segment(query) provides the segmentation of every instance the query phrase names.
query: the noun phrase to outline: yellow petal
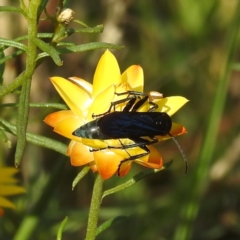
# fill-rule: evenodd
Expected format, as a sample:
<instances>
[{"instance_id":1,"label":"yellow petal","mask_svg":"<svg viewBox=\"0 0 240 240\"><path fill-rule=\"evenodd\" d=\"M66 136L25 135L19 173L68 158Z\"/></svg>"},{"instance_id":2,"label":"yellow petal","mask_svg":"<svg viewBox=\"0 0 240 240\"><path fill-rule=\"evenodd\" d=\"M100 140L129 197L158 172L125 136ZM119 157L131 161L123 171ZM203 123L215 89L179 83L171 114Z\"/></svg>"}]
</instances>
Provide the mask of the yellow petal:
<instances>
[{"instance_id":1,"label":"yellow petal","mask_svg":"<svg viewBox=\"0 0 240 240\"><path fill-rule=\"evenodd\" d=\"M158 101L154 102L159 106L156 112L164 112L168 113L169 116L171 116L177 111L185 104L189 101L185 98L180 96L172 96L174 97L169 97L163 98Z\"/></svg>"},{"instance_id":2,"label":"yellow petal","mask_svg":"<svg viewBox=\"0 0 240 240\"><path fill-rule=\"evenodd\" d=\"M176 123L175 124L173 121L172 126L170 133L174 136L177 136L187 133L186 129L183 125Z\"/></svg>"},{"instance_id":3,"label":"yellow petal","mask_svg":"<svg viewBox=\"0 0 240 240\"><path fill-rule=\"evenodd\" d=\"M15 195L17 194L24 193L26 192L24 188L19 186L9 185L0 185L0 195L3 196Z\"/></svg>"},{"instance_id":4,"label":"yellow petal","mask_svg":"<svg viewBox=\"0 0 240 240\"><path fill-rule=\"evenodd\" d=\"M76 166L81 166L89 163L93 161L94 157L93 158L93 153L89 151L89 148L82 144L82 143L74 141L71 141L68 148L67 153L68 156L70 156L71 165Z\"/></svg>"},{"instance_id":5,"label":"yellow petal","mask_svg":"<svg viewBox=\"0 0 240 240\"><path fill-rule=\"evenodd\" d=\"M100 93L110 86L111 85L113 85L121 83L121 76L119 67L116 59L114 55L108 50L106 50L104 54L102 56L99 61L94 75L93 86L93 90L92 97L94 98Z\"/></svg>"},{"instance_id":6,"label":"yellow petal","mask_svg":"<svg viewBox=\"0 0 240 240\"><path fill-rule=\"evenodd\" d=\"M161 169L163 165L163 161L161 156L159 152L156 149L156 148L150 145L148 147L149 151L150 149L150 153L148 157L149 158L145 158L144 161L141 161L137 160L136 162L146 167L152 168L155 169Z\"/></svg>"},{"instance_id":7,"label":"yellow petal","mask_svg":"<svg viewBox=\"0 0 240 240\"><path fill-rule=\"evenodd\" d=\"M117 175L118 173L120 177L123 177L127 175L130 170L132 166L133 161L125 161L127 162L123 162L120 166L119 171L118 169Z\"/></svg>"},{"instance_id":8,"label":"yellow petal","mask_svg":"<svg viewBox=\"0 0 240 240\"><path fill-rule=\"evenodd\" d=\"M131 65L122 75L122 79L123 81L128 83L131 87L133 91L143 92L144 79L143 70L140 65Z\"/></svg>"},{"instance_id":9,"label":"yellow petal","mask_svg":"<svg viewBox=\"0 0 240 240\"><path fill-rule=\"evenodd\" d=\"M10 208L14 209L15 207L15 205L7 199L3 197L0 196L0 205L1 207Z\"/></svg>"},{"instance_id":10,"label":"yellow petal","mask_svg":"<svg viewBox=\"0 0 240 240\"><path fill-rule=\"evenodd\" d=\"M172 122L174 123L172 123L172 127L170 133L170 134L175 137L183 134L187 133L186 128L180 124ZM157 139L160 141L166 140L171 138L171 136L167 135L163 136L157 136Z\"/></svg>"},{"instance_id":11,"label":"yellow petal","mask_svg":"<svg viewBox=\"0 0 240 240\"><path fill-rule=\"evenodd\" d=\"M114 93L114 86L112 85L110 86L109 86L94 99L90 107L88 112L87 119L89 121L93 120L92 115L93 114L102 114L106 112L109 108L113 99L115 94Z\"/></svg>"},{"instance_id":12,"label":"yellow petal","mask_svg":"<svg viewBox=\"0 0 240 240\"><path fill-rule=\"evenodd\" d=\"M76 85L69 81L63 78L59 77L53 77L51 78L50 79L54 86L60 95L69 107L75 114L81 118L85 117L84 116L83 111L87 108L88 108L91 103L91 99L88 94Z\"/></svg>"},{"instance_id":13,"label":"yellow petal","mask_svg":"<svg viewBox=\"0 0 240 240\"><path fill-rule=\"evenodd\" d=\"M86 92L89 96L90 98L92 95L92 88L93 88L92 84L91 84L83 79L82 79L78 77L70 77L69 79L76 84Z\"/></svg>"},{"instance_id":14,"label":"yellow petal","mask_svg":"<svg viewBox=\"0 0 240 240\"><path fill-rule=\"evenodd\" d=\"M94 156L95 162L97 166L98 171L102 178L105 180L109 178L116 173L117 170L121 160L122 160L122 157L109 150L104 150L102 151L94 152Z\"/></svg>"},{"instance_id":15,"label":"yellow petal","mask_svg":"<svg viewBox=\"0 0 240 240\"><path fill-rule=\"evenodd\" d=\"M18 181L14 178L13 174L14 176L18 171L19 173L19 170L15 168L9 167L0 167L0 183L14 183Z\"/></svg>"},{"instance_id":16,"label":"yellow petal","mask_svg":"<svg viewBox=\"0 0 240 240\"><path fill-rule=\"evenodd\" d=\"M103 148L107 147L107 145L103 140L95 139L88 139L82 138L82 143L92 148L96 149Z\"/></svg>"},{"instance_id":17,"label":"yellow petal","mask_svg":"<svg viewBox=\"0 0 240 240\"><path fill-rule=\"evenodd\" d=\"M76 136L72 135L73 132L82 125L85 124L76 116L74 117L70 117L66 119L62 120L62 121L57 123L54 128L54 131L63 136L73 140L80 141L81 141L81 138Z\"/></svg>"},{"instance_id":18,"label":"yellow petal","mask_svg":"<svg viewBox=\"0 0 240 240\"><path fill-rule=\"evenodd\" d=\"M50 114L47 116L46 117L43 121L47 124L52 127L54 127L60 122L71 117L76 117L76 115L70 110L64 110L56 112Z\"/></svg>"},{"instance_id":19,"label":"yellow petal","mask_svg":"<svg viewBox=\"0 0 240 240\"><path fill-rule=\"evenodd\" d=\"M97 169L97 165L96 167L95 161L93 161L89 163L89 165L91 169L93 172L97 172L98 170Z\"/></svg>"},{"instance_id":20,"label":"yellow petal","mask_svg":"<svg viewBox=\"0 0 240 240\"><path fill-rule=\"evenodd\" d=\"M130 148L126 149L128 150L120 149L112 149L110 150L122 157L122 160L129 158L129 154L130 156L134 156L145 152L144 150L138 147L134 147ZM121 149L122 145L116 142L116 144L112 144L108 146L120 147ZM127 141L123 142L121 138L121 140L122 144L124 145L128 145L133 143L133 141L129 141L129 143L127 143ZM117 139L116 141L118 141Z\"/></svg>"}]
</instances>

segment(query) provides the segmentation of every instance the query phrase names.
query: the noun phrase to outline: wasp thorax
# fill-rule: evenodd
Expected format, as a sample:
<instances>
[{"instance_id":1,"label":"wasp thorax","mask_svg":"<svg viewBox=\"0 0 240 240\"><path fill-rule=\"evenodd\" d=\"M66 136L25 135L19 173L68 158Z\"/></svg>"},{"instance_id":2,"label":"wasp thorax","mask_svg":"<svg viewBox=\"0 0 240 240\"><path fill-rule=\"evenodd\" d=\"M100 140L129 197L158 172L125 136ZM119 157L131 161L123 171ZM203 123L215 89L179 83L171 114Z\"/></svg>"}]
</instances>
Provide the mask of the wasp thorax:
<instances>
[{"instance_id":1,"label":"wasp thorax","mask_svg":"<svg viewBox=\"0 0 240 240\"><path fill-rule=\"evenodd\" d=\"M93 121L91 122L90 122L86 124L85 124L77 129L73 132L73 135L84 138L93 139L93 138L97 138L99 137L98 134L98 127L94 121Z\"/></svg>"}]
</instances>

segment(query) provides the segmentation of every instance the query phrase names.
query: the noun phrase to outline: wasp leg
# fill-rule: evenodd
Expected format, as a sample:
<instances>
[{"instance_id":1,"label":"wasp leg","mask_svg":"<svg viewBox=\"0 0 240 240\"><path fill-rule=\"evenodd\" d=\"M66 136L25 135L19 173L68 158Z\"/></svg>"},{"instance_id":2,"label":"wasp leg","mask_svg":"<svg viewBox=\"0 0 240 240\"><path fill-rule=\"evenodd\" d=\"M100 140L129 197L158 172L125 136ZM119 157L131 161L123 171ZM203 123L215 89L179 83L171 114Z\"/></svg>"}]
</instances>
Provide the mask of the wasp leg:
<instances>
[{"instance_id":1,"label":"wasp leg","mask_svg":"<svg viewBox=\"0 0 240 240\"><path fill-rule=\"evenodd\" d=\"M149 100L149 94L144 93L135 91L126 91L128 92L118 93L115 92L115 94L119 96L120 95L124 95L128 94L128 96L130 96L132 95L136 97L138 96L142 96L143 98L137 102L134 106L133 105L133 104L131 105L130 101L126 106L123 111L129 111L131 109L130 105L132 106L134 107L132 108L132 112L136 112L147 100L148 98ZM149 104L153 106L148 110L148 112L152 112L156 110L158 107L159 106L155 103L151 101L149 101Z\"/></svg>"},{"instance_id":2,"label":"wasp leg","mask_svg":"<svg viewBox=\"0 0 240 240\"><path fill-rule=\"evenodd\" d=\"M119 96L122 95L127 95L129 96L125 99L130 98L130 99L132 98L132 100L130 100L123 110L124 112L128 112L132 108L131 112L136 112L138 108L139 108L147 101L148 97L148 95L144 93L135 91L126 91L128 92L116 93L115 91L115 94ZM144 97L138 101L134 106L134 104L136 101L137 97L141 97L139 96ZM133 97L129 97L132 95ZM133 100L134 99L136 100Z\"/></svg>"},{"instance_id":3,"label":"wasp leg","mask_svg":"<svg viewBox=\"0 0 240 240\"><path fill-rule=\"evenodd\" d=\"M104 148L94 149L90 149L90 152L101 151L101 150L112 149L120 149L125 150L130 148L139 147L147 145L151 145L158 142L158 139L155 137L151 137L151 140L147 140L142 138L131 138L129 139L135 142L133 144L129 144L125 145L120 141L120 138L119 140L121 144L121 146L108 146Z\"/></svg>"},{"instance_id":4,"label":"wasp leg","mask_svg":"<svg viewBox=\"0 0 240 240\"><path fill-rule=\"evenodd\" d=\"M145 96L137 102L132 108L132 112L135 112L147 101L148 97L149 96Z\"/></svg>"},{"instance_id":5,"label":"wasp leg","mask_svg":"<svg viewBox=\"0 0 240 240\"><path fill-rule=\"evenodd\" d=\"M119 93L115 92L115 94L119 96L122 95L127 95L142 96L148 96L148 94L136 91L127 91L125 92Z\"/></svg>"},{"instance_id":6,"label":"wasp leg","mask_svg":"<svg viewBox=\"0 0 240 240\"><path fill-rule=\"evenodd\" d=\"M131 105L135 105L134 104L136 100L136 98L134 97L128 97L124 99L123 99L113 102L111 102L109 109L104 113L98 114L94 114L93 112L92 117L92 118L96 118L101 117L105 115L110 113L112 109L113 108L115 112L115 106L117 105L128 101L131 102ZM129 108L130 109L132 106L129 107ZM125 105L128 106L128 105L129 104Z\"/></svg>"},{"instance_id":7,"label":"wasp leg","mask_svg":"<svg viewBox=\"0 0 240 240\"><path fill-rule=\"evenodd\" d=\"M132 99L131 97L128 103L127 103L123 110L123 112L129 112L132 107L135 103L137 98L136 97L132 97Z\"/></svg>"},{"instance_id":8,"label":"wasp leg","mask_svg":"<svg viewBox=\"0 0 240 240\"><path fill-rule=\"evenodd\" d=\"M126 112L130 110L134 104L133 110L134 109L136 109L135 111L141 106L142 106L144 102L148 99L148 95L144 93L135 91L125 91L127 92L117 93L115 91L115 94L119 96L122 95L129 95L125 98L114 102L111 102L111 104L108 110L104 113L96 115L94 113L92 116L93 118L98 117L104 116L105 115L111 112L111 111L113 107L115 112L115 106L121 103L123 103L129 101L123 110L124 111ZM144 101L142 98L137 104L134 105L135 102L137 98L137 96L142 96L144 97ZM134 106L137 105L137 107ZM139 103L140 102L142 103Z\"/></svg>"},{"instance_id":9,"label":"wasp leg","mask_svg":"<svg viewBox=\"0 0 240 240\"><path fill-rule=\"evenodd\" d=\"M133 161L137 159L145 156L149 154L150 152L150 150L145 146L147 145L143 145L139 146L141 148L146 151L143 153L131 156L129 154L129 158L122 160L119 165L117 171L117 175L120 176L120 170L123 163L129 161Z\"/></svg>"},{"instance_id":10,"label":"wasp leg","mask_svg":"<svg viewBox=\"0 0 240 240\"><path fill-rule=\"evenodd\" d=\"M131 148L144 146L147 145L151 145L158 142L158 139L155 137L149 137L151 140L144 139L139 137L140 138L128 138L133 141L135 142L132 144L123 145L123 143L121 147L108 146L108 148L114 148L127 149Z\"/></svg>"},{"instance_id":11,"label":"wasp leg","mask_svg":"<svg viewBox=\"0 0 240 240\"><path fill-rule=\"evenodd\" d=\"M151 104L152 106L148 111L148 112L152 112L156 110L158 107L158 105L157 104L153 102L149 102L150 106Z\"/></svg>"},{"instance_id":12,"label":"wasp leg","mask_svg":"<svg viewBox=\"0 0 240 240\"><path fill-rule=\"evenodd\" d=\"M116 105L123 103L128 101L128 102L125 107L124 106L123 112L129 112L132 107L132 112L136 112L149 98L149 95L141 92L133 91L129 91L125 92L119 93L114 93L119 96L122 95L129 95L125 98L114 102L111 102L109 109L104 113L100 114L92 114L92 118L96 118L101 117L105 115L110 113L113 108L115 112L115 109ZM158 107L158 105L150 101L149 104L153 106L148 111L150 112L155 111ZM141 97L139 96L144 97L141 99L135 104L137 97Z\"/></svg>"}]
</instances>

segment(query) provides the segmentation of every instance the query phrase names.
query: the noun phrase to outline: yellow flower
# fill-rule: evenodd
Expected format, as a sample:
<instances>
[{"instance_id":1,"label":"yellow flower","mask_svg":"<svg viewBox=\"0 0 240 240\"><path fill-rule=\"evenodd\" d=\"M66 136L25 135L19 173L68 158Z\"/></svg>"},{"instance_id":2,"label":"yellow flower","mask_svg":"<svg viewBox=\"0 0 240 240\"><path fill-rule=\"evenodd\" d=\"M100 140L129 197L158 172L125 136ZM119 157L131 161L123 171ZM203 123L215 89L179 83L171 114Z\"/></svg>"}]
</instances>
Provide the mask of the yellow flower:
<instances>
[{"instance_id":1,"label":"yellow flower","mask_svg":"<svg viewBox=\"0 0 240 240\"><path fill-rule=\"evenodd\" d=\"M12 176L18 172L18 170L14 168L10 167L0 167L0 215L3 215L3 208L15 208L15 205L5 197L7 196L14 195L22 193L25 193L25 189L19 186L17 186L14 184L18 181Z\"/></svg>"},{"instance_id":2,"label":"yellow flower","mask_svg":"<svg viewBox=\"0 0 240 240\"><path fill-rule=\"evenodd\" d=\"M126 95L117 95L114 93L122 93L130 90L133 91L143 92L143 87L144 81L142 68L138 65L130 66L122 75L116 59L112 53L107 50L102 56L97 66L94 76L93 85L82 79L73 77L68 80L60 77L53 77L50 79L57 91L64 100L70 109L55 112L47 116L44 120L47 124L53 127L55 132L70 139L71 139L67 152L70 157L72 166L80 166L88 164L94 172L98 171L102 178L106 179L118 172L121 177L125 176L131 168L133 160L124 162L118 170L119 166L122 160L127 159L129 155L133 156L146 152L138 147L130 148L126 151L121 149L108 149L91 152L90 149L95 149L104 148L108 146L121 146L120 140L110 140L88 139L77 137L72 134L76 129L88 122L93 120L92 114L100 114L104 113L109 109L111 102L126 98ZM188 101L182 97L170 97L152 100L160 107L155 111L166 112L171 116ZM158 151L152 146L148 146L150 154L134 161L146 167L157 169L161 169L163 165L162 159ZM174 123L170 132L174 137L186 132L185 128L179 124ZM115 111L122 111L127 102L116 105ZM138 111L146 111L151 107L147 101ZM129 144L133 143L130 139L121 139L122 144ZM158 136L159 140L164 140L169 138L169 136Z\"/></svg>"}]
</instances>

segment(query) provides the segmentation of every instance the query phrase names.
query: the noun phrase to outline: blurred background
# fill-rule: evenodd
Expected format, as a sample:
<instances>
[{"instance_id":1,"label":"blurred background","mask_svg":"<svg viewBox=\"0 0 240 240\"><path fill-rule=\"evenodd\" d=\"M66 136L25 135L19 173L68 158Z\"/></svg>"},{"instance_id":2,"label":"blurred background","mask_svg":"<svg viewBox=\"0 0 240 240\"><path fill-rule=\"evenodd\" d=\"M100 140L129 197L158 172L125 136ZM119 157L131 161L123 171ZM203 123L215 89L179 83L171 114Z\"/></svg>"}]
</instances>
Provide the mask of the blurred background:
<instances>
[{"instance_id":1,"label":"blurred background","mask_svg":"<svg viewBox=\"0 0 240 240\"><path fill-rule=\"evenodd\" d=\"M66 39L78 44L99 41L124 45L125 49L112 51L118 60L122 73L129 65L140 64L144 71L145 91L156 90L167 96L181 95L191 100L171 119L184 125L189 133L177 139L188 158L189 164L188 175L184 174L184 165L181 154L172 140L156 146L166 161L174 160L170 167L139 182L132 187L104 199L101 209L99 223L116 216L126 216L98 236L98 240L113 240L178 239L209 240L240 239L240 121L240 77L238 61L240 57L239 35L236 39L234 49L231 39L238 29L239 24L236 20L240 13L238 0L199 1L191 0L154 1L112 0L92 1L71 1L70 6L75 13L74 18L82 21L91 26L104 24L104 32L100 34L76 34ZM20 166L21 173L18 177L28 193L12 198L17 206L17 211L7 210L0 220L0 238L4 240L14 239L14 235L23 225L26 216L32 216L38 223L37 228L30 234L28 239L40 240L45 239L55 239L58 226L65 216L69 217L62 239L84 239L88 212L95 175L90 173L79 183L73 192L70 185L80 169L71 166L68 158L55 152L29 143ZM95 50L86 52L66 55L62 56L63 66L57 67L51 59L45 61L36 71L33 77L31 99L33 103L62 102L48 78L52 76L72 77L77 76L92 82L96 65L104 50ZM0 37L12 39L27 33L26 21L18 14L0 13ZM31 108L28 131L47 136L68 144L67 140L59 136L43 123L45 116L56 109ZM4 75L4 84L8 84L23 71L25 64L25 56L21 55L6 64ZM225 107L216 121L221 125L210 125L211 117L214 110L214 103L220 82L224 77L226 82L225 93L222 97ZM15 136L8 136L12 141L12 148L8 148L2 142L0 146L1 161L8 166L14 166ZM135 164L127 178L113 177L105 182L105 189L113 187L126 181L143 169ZM5 108L0 115L14 124L16 108ZM53 32L52 27L48 21L40 21L39 32ZM213 135L209 153L206 144L206 138L216 126L217 136ZM17 95L9 95L1 99L2 103L17 102ZM51 0L48 6L49 13L55 13L56 1ZM18 1L1 0L1 5L18 5ZM11 53L14 49L7 49L6 53Z\"/></svg>"}]
</instances>

